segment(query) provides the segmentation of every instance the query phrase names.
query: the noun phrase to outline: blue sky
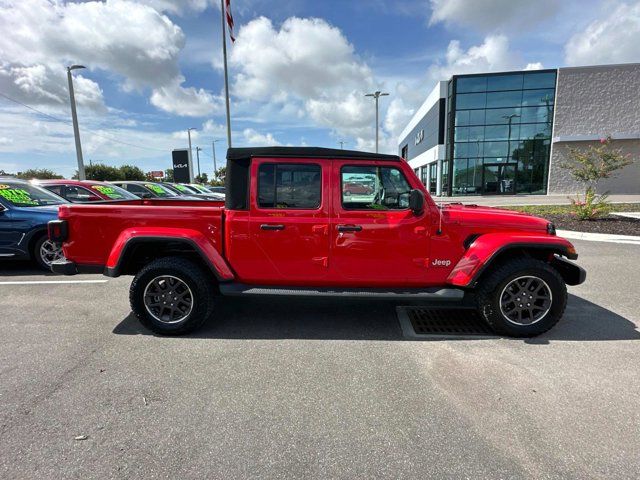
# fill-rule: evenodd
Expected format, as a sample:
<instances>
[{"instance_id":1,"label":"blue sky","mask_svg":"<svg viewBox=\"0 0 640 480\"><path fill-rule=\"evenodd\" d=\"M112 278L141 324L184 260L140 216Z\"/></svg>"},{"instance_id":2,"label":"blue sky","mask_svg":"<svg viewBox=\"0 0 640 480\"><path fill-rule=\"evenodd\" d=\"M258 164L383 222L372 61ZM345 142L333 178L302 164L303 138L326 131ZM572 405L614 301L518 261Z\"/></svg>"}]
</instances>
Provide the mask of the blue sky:
<instances>
[{"instance_id":1,"label":"blue sky","mask_svg":"<svg viewBox=\"0 0 640 480\"><path fill-rule=\"evenodd\" d=\"M380 88L391 94L381 101L381 149L395 153L398 134L437 81L458 73L640 61L637 46L640 39L640 2L609 1L425 0L280 0L232 0L237 42L229 46L233 137L234 146L267 145L312 145L334 147L343 139L346 148L372 150L374 138L374 103L363 95ZM0 170L15 172L35 167L48 168L69 176L76 168L64 65L81 62L89 68L76 72L75 81L85 161L138 165L146 171L169 168L171 149L186 147L186 128L197 127L193 143L203 148L202 167L212 170L211 141L217 138L219 160L226 149L219 5L211 0L109 0L105 2L67 2L60 0L0 0L0 30L13 33L0 38L0 101ZM38 109L44 116L5 97Z\"/></svg>"}]
</instances>

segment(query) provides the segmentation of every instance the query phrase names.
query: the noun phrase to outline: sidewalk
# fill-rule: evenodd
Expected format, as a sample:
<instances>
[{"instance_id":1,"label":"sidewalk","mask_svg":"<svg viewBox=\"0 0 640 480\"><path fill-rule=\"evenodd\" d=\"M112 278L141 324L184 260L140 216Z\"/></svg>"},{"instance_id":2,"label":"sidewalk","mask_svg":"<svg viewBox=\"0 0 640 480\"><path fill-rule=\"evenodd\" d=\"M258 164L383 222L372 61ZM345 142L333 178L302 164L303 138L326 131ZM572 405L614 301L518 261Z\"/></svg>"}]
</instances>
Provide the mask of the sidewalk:
<instances>
[{"instance_id":1,"label":"sidewalk","mask_svg":"<svg viewBox=\"0 0 640 480\"><path fill-rule=\"evenodd\" d=\"M505 196L495 195L493 196L464 196L442 197L432 197L438 203L444 203L459 202L465 204L475 204L485 206L513 206L536 205L554 205L571 204L567 195L515 195ZM608 201L612 203L636 203L640 204L640 194L627 194L625 195L610 195Z\"/></svg>"}]
</instances>

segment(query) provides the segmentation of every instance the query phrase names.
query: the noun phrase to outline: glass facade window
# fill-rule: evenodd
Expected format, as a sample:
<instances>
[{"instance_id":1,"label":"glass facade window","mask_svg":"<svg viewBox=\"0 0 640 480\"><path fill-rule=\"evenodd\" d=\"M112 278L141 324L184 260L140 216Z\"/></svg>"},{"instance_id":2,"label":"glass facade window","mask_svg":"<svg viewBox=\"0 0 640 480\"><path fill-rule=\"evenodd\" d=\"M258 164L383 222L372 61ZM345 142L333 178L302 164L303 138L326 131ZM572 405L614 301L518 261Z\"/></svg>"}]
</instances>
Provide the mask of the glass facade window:
<instances>
[{"instance_id":1,"label":"glass facade window","mask_svg":"<svg viewBox=\"0 0 640 480\"><path fill-rule=\"evenodd\" d=\"M453 77L449 85L449 133L446 168L446 189L444 171L442 177L443 193L455 195L533 193L546 193L546 188L551 139L555 95L556 71L524 72Z\"/></svg>"}]
</instances>

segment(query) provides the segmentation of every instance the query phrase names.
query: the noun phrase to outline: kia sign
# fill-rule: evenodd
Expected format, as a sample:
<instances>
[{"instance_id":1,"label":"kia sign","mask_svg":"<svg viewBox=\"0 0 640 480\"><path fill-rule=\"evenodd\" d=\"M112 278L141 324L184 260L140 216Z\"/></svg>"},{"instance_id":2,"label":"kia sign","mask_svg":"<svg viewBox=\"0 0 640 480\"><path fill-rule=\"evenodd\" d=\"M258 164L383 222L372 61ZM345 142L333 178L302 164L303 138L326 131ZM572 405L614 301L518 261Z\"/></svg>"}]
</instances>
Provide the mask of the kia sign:
<instances>
[{"instance_id":1,"label":"kia sign","mask_svg":"<svg viewBox=\"0 0 640 480\"><path fill-rule=\"evenodd\" d=\"M174 178L174 182L179 183L190 183L189 156L189 151L186 149L180 149L178 150L173 150L172 153L173 164Z\"/></svg>"},{"instance_id":2,"label":"kia sign","mask_svg":"<svg viewBox=\"0 0 640 480\"><path fill-rule=\"evenodd\" d=\"M153 178L163 178L164 176L164 172L162 171L152 171L148 174Z\"/></svg>"}]
</instances>

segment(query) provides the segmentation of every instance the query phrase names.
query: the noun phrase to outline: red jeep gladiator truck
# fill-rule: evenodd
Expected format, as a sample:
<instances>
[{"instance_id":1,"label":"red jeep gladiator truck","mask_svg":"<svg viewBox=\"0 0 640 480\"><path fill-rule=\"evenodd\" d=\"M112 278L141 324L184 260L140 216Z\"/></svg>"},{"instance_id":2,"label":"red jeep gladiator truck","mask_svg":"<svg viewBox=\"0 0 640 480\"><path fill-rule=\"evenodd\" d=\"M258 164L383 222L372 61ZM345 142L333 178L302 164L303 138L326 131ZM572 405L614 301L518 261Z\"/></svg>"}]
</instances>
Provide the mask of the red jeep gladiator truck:
<instances>
[{"instance_id":1,"label":"red jeep gladiator truck","mask_svg":"<svg viewBox=\"0 0 640 480\"><path fill-rule=\"evenodd\" d=\"M555 325L563 314L567 300L566 286L583 283L586 271L568 260L578 258L572 243L556 235L554 225L544 219L511 211L460 204L437 205L404 159L397 156L310 147L266 147L258 148L232 148L227 151L226 203L148 200L144 205L130 201L96 205L62 205L57 220L49 224L50 239L61 244L66 258L52 265L53 272L70 275L80 272L101 272L110 277L133 275L129 298L132 310L143 325L160 334L185 334L215 315L219 295L331 295L385 297L452 304L473 302L481 317L499 334L522 337L540 334ZM368 187L358 195L347 195L343 186L360 182Z\"/></svg>"}]
</instances>

